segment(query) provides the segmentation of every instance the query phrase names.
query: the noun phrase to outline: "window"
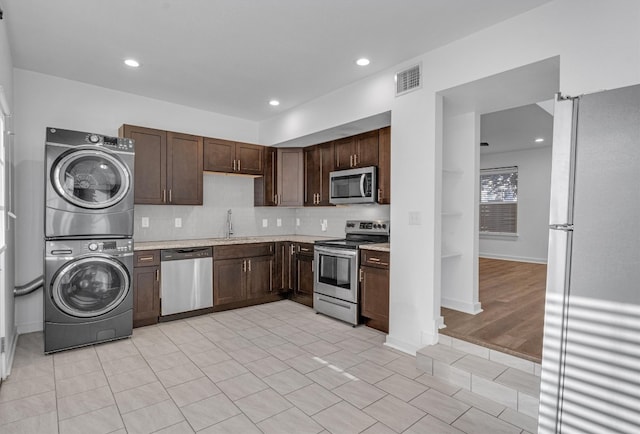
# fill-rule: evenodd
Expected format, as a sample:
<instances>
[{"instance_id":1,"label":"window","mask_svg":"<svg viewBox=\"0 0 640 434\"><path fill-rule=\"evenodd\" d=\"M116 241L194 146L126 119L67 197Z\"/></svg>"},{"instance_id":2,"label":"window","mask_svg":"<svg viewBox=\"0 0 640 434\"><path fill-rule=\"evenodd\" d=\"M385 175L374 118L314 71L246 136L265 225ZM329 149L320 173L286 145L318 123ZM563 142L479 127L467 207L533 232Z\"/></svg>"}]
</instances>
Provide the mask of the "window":
<instances>
[{"instance_id":1,"label":"window","mask_svg":"<svg viewBox=\"0 0 640 434\"><path fill-rule=\"evenodd\" d=\"M518 167L502 167L504 168L482 169L480 173L480 234L517 235L517 211Z\"/></svg>"}]
</instances>

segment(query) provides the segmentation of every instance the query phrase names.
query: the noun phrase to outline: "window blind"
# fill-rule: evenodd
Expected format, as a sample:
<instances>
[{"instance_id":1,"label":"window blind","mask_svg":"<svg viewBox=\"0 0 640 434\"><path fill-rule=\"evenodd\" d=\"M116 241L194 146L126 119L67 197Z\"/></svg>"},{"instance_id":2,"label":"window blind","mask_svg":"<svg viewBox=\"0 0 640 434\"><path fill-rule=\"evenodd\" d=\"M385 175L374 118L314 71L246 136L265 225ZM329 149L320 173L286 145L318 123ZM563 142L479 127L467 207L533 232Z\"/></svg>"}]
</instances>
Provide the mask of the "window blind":
<instances>
[{"instance_id":1,"label":"window blind","mask_svg":"<svg viewBox=\"0 0 640 434\"><path fill-rule=\"evenodd\" d=\"M479 229L481 233L497 234L517 234L517 208L518 172L518 167L503 167L501 168L482 169L480 172L480 207L479 214L480 216Z\"/></svg>"}]
</instances>

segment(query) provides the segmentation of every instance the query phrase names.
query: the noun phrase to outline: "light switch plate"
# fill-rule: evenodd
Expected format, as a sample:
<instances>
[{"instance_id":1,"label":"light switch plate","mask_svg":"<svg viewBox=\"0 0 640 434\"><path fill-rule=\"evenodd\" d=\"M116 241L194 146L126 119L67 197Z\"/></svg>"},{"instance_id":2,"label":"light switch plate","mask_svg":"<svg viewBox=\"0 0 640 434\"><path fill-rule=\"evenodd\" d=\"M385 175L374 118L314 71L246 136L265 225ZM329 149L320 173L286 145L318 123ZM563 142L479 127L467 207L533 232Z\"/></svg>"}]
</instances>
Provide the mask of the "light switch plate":
<instances>
[{"instance_id":1,"label":"light switch plate","mask_svg":"<svg viewBox=\"0 0 640 434\"><path fill-rule=\"evenodd\" d=\"M268 227L268 219L262 219L262 227L264 228Z\"/></svg>"},{"instance_id":2,"label":"light switch plate","mask_svg":"<svg viewBox=\"0 0 640 434\"><path fill-rule=\"evenodd\" d=\"M141 226L144 228L148 228L149 226L149 217L142 217L141 220Z\"/></svg>"},{"instance_id":3,"label":"light switch plate","mask_svg":"<svg viewBox=\"0 0 640 434\"><path fill-rule=\"evenodd\" d=\"M181 228L182 226L182 219L180 217L176 217L178 218L175 218L175 227L177 228Z\"/></svg>"},{"instance_id":4,"label":"light switch plate","mask_svg":"<svg viewBox=\"0 0 640 434\"><path fill-rule=\"evenodd\" d=\"M276 221L277 227L281 227L282 225L282 220L279 218L278 217Z\"/></svg>"}]
</instances>

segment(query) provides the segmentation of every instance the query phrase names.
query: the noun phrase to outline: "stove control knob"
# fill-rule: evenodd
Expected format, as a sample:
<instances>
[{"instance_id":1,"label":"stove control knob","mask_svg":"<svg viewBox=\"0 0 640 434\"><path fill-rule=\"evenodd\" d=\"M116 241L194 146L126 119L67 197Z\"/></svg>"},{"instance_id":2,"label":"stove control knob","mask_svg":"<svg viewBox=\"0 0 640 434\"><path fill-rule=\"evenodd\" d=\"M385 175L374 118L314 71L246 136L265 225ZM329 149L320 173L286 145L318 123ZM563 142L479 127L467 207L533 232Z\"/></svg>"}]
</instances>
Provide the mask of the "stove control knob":
<instances>
[{"instance_id":1,"label":"stove control knob","mask_svg":"<svg viewBox=\"0 0 640 434\"><path fill-rule=\"evenodd\" d=\"M98 143L100 139L98 135L94 134L91 134L89 137L89 141L92 143Z\"/></svg>"},{"instance_id":2,"label":"stove control knob","mask_svg":"<svg viewBox=\"0 0 640 434\"><path fill-rule=\"evenodd\" d=\"M88 245L88 249L91 251L96 251L98 248L98 244L94 242L93 242Z\"/></svg>"}]
</instances>

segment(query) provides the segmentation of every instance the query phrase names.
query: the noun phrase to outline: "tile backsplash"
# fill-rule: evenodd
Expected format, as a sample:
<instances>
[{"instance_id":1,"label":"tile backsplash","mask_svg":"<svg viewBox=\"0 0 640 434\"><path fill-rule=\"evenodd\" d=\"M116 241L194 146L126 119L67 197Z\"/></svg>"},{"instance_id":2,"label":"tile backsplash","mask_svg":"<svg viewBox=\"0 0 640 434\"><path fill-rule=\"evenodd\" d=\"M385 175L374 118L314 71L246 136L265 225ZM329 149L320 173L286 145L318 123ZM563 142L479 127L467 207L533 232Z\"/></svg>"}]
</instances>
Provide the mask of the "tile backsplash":
<instances>
[{"instance_id":1,"label":"tile backsplash","mask_svg":"<svg viewBox=\"0 0 640 434\"><path fill-rule=\"evenodd\" d=\"M134 241L152 241L203 238L219 238L225 236L227 210L232 209L233 237L298 234L343 237L346 219L388 219L390 210L388 205L366 205L358 206L289 208L271 207L254 207L253 202L254 193L252 177L245 176L205 173L203 183L203 206L173 206L135 205ZM148 218L149 227L142 227L142 221L144 217ZM322 231L322 220L327 220L326 231ZM181 227L176 227L176 219L181 219ZM301 225L296 226L297 219ZM281 226L277 225L279 218Z\"/></svg>"}]
</instances>

